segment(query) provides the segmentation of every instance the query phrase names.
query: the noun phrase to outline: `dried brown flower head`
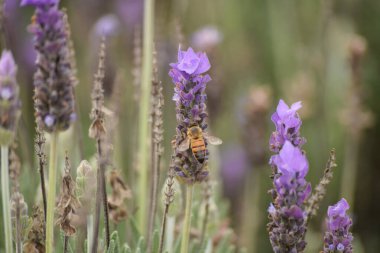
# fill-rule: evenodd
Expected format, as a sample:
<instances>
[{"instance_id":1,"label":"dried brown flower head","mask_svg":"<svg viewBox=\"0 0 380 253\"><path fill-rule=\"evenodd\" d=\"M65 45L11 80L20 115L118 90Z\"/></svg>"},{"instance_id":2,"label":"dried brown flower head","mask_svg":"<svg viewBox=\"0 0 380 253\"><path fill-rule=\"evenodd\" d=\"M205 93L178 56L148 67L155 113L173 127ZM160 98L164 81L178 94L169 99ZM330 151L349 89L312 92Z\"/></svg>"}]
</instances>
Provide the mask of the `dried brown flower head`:
<instances>
[{"instance_id":1,"label":"dried brown flower head","mask_svg":"<svg viewBox=\"0 0 380 253\"><path fill-rule=\"evenodd\" d=\"M69 159L66 153L65 164L65 174L62 180L61 194L57 208L59 217L56 223L60 225L60 227L63 231L66 236L71 236L75 234L76 230L72 223L72 220L76 214L76 210L79 206L79 203L75 195L75 184L70 174L70 168Z\"/></svg>"},{"instance_id":2,"label":"dried brown flower head","mask_svg":"<svg viewBox=\"0 0 380 253\"><path fill-rule=\"evenodd\" d=\"M24 253L45 253L45 246L44 241L45 243L44 230L44 217L43 212L38 206L34 206L33 209L32 222L29 230L27 236L27 240L24 244L23 247Z\"/></svg>"},{"instance_id":3,"label":"dried brown flower head","mask_svg":"<svg viewBox=\"0 0 380 253\"><path fill-rule=\"evenodd\" d=\"M89 130L89 136L95 139L99 139L105 137L106 131L104 123L104 119L105 115L103 110L104 102L104 91L102 85L104 80L105 72L105 68L104 64L105 60L105 43L104 38L101 43L100 51L99 56L99 63L97 73L95 74L95 78L94 85L92 93L92 103L93 103L91 112L90 117L92 119L92 123Z\"/></svg>"},{"instance_id":4,"label":"dried brown flower head","mask_svg":"<svg viewBox=\"0 0 380 253\"><path fill-rule=\"evenodd\" d=\"M108 203L110 218L114 223L118 223L127 217L127 210L125 204L125 200L132 197L131 191L125 183L121 176L119 171L114 169L114 170L110 171L108 178L112 189L112 193L108 198Z\"/></svg>"}]
</instances>

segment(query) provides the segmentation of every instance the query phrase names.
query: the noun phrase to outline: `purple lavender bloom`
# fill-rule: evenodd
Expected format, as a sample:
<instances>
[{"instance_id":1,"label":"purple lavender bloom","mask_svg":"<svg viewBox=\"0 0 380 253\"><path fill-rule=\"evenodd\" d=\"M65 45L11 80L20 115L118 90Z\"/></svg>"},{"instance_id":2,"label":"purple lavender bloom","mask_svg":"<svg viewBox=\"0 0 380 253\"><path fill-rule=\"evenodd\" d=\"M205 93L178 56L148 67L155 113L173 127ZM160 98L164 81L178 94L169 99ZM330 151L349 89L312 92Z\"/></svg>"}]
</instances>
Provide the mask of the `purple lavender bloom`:
<instances>
[{"instance_id":1,"label":"purple lavender bloom","mask_svg":"<svg viewBox=\"0 0 380 253\"><path fill-rule=\"evenodd\" d=\"M300 129L302 122L297 112L302 106L301 102L297 102L293 104L289 107L283 100L280 100L276 111L271 118L276 127L276 131L272 133L270 140L270 150L274 152L278 153L286 141L290 141L294 145L300 147L306 142L304 138L300 136Z\"/></svg>"},{"instance_id":2,"label":"purple lavender bloom","mask_svg":"<svg viewBox=\"0 0 380 253\"><path fill-rule=\"evenodd\" d=\"M169 71L169 75L172 79L175 85L173 99L176 103L177 133L175 141L176 152L175 169L177 173L177 177L181 182L190 183L199 182L205 180L208 176L207 166L203 166L207 161L207 154L205 155L203 164L199 164L190 150L183 152L178 151L179 145L186 139L188 127L199 126L204 132L207 127L206 120L207 116L206 105L206 96L205 91L206 85L211 79L209 75L205 74L210 68L210 63L205 53L196 53L190 48L186 51L179 50L178 55L178 62L169 64L173 68ZM207 139L205 142L207 148Z\"/></svg>"},{"instance_id":3,"label":"purple lavender bloom","mask_svg":"<svg viewBox=\"0 0 380 253\"><path fill-rule=\"evenodd\" d=\"M36 9L32 24L29 26L29 30L34 36L33 42L37 53L37 70L34 76L36 120L40 128L48 132L61 131L66 130L70 126L74 112L74 101L73 88L75 79L73 75L70 50L68 44L68 36L63 18L65 14L58 9L59 0L23 0L21 6L33 5Z\"/></svg>"},{"instance_id":4,"label":"purple lavender bloom","mask_svg":"<svg viewBox=\"0 0 380 253\"><path fill-rule=\"evenodd\" d=\"M343 197L338 203L328 208L327 229L324 239L324 253L338 252L347 253L353 253L352 243L353 237L349 230L352 224L352 220L346 213L349 208L349 205Z\"/></svg>"},{"instance_id":5,"label":"purple lavender bloom","mask_svg":"<svg viewBox=\"0 0 380 253\"><path fill-rule=\"evenodd\" d=\"M0 145L9 145L12 140L14 134L16 129L19 116L20 112L21 103L18 96L19 92L19 88L16 80L17 68L13 57L11 51L3 51L0 60Z\"/></svg>"},{"instance_id":6,"label":"purple lavender bloom","mask_svg":"<svg viewBox=\"0 0 380 253\"><path fill-rule=\"evenodd\" d=\"M305 201L309 196L311 192L311 185L305 179L308 169L308 162L303 152L289 141L285 141L279 154L272 156L272 165L277 167L277 172L274 176L273 180L274 184L274 188L271 192L274 199L268 210L270 221L268 225L269 234L272 247L275 253L296 252L303 252L306 245L304 238L306 230L306 222L307 214L305 210Z\"/></svg>"},{"instance_id":7,"label":"purple lavender bloom","mask_svg":"<svg viewBox=\"0 0 380 253\"><path fill-rule=\"evenodd\" d=\"M193 75L195 79L196 78L204 78L201 76L196 76L207 72L210 68L211 66L208 59L206 54L201 52L195 54L194 49L190 48L186 51L179 50L178 53L178 62L176 63L171 63L170 66L175 69L176 69L181 72L184 72L189 75Z\"/></svg>"}]
</instances>

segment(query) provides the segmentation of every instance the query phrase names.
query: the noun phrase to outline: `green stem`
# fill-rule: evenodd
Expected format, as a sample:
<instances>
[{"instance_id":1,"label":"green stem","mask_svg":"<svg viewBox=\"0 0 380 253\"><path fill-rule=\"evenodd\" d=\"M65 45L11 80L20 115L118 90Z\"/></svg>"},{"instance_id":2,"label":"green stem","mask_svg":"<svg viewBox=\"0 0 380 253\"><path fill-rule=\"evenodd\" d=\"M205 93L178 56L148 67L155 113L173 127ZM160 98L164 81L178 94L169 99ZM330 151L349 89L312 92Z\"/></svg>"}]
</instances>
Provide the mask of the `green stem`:
<instances>
[{"instance_id":1,"label":"green stem","mask_svg":"<svg viewBox=\"0 0 380 253\"><path fill-rule=\"evenodd\" d=\"M140 173L139 180L139 209L138 216L140 233L145 234L146 226L147 199L148 199L147 193L148 185L148 155L150 154L148 151L148 135L150 108L151 85L152 77L153 45L154 23L153 25L154 15L154 0L145 0L144 15L143 44L142 74L141 91L141 101L139 113L139 150L138 154L139 156L139 169Z\"/></svg>"},{"instance_id":2,"label":"green stem","mask_svg":"<svg viewBox=\"0 0 380 253\"><path fill-rule=\"evenodd\" d=\"M184 219L182 236L181 247L181 253L186 253L188 252L191 223L191 218L192 200L193 190L193 186L194 185L190 184L186 186L186 204L185 215Z\"/></svg>"},{"instance_id":3,"label":"green stem","mask_svg":"<svg viewBox=\"0 0 380 253\"><path fill-rule=\"evenodd\" d=\"M1 186L3 206L3 220L4 224L5 242L5 248L7 253L13 253L12 240L12 227L11 223L10 200L9 179L8 146L1 146Z\"/></svg>"},{"instance_id":4,"label":"green stem","mask_svg":"<svg viewBox=\"0 0 380 253\"><path fill-rule=\"evenodd\" d=\"M45 244L46 248L46 253L53 253L54 228L54 215L55 211L56 193L56 185L57 163L57 145L59 132L53 132L51 135L49 167L49 173L48 192L47 207L46 230L46 240Z\"/></svg>"},{"instance_id":5,"label":"green stem","mask_svg":"<svg viewBox=\"0 0 380 253\"><path fill-rule=\"evenodd\" d=\"M90 213L87 217L87 251L88 253L91 252L92 241L92 237L91 237L93 234L93 215L91 214Z\"/></svg>"}]
</instances>

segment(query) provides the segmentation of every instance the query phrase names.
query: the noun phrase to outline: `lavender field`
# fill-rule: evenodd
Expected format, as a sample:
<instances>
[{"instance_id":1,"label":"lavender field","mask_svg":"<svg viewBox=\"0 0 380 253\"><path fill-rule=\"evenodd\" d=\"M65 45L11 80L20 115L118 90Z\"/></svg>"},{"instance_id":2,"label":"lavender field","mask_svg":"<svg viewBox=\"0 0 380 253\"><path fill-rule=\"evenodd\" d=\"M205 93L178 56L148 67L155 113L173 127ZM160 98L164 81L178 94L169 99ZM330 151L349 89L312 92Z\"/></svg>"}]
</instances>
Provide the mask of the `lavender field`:
<instances>
[{"instance_id":1,"label":"lavender field","mask_svg":"<svg viewBox=\"0 0 380 253\"><path fill-rule=\"evenodd\" d=\"M0 253L270 253L380 253L380 190L378 182L380 163L378 152L380 141L380 38L379 28L380 5L376 0L320 1L273 0L210 1L168 0L0 0L0 179Z\"/></svg>"}]
</instances>

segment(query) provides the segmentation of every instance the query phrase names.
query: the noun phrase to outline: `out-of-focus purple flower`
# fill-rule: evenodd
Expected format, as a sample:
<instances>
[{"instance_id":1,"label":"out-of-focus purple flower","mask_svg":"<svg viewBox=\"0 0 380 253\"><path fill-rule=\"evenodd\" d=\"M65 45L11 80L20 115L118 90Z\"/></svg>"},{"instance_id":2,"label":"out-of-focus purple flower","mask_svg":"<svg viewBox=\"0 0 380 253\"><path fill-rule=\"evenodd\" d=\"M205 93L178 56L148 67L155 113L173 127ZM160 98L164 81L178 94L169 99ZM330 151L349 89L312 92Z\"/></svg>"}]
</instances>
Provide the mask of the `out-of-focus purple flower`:
<instances>
[{"instance_id":1,"label":"out-of-focus purple flower","mask_svg":"<svg viewBox=\"0 0 380 253\"><path fill-rule=\"evenodd\" d=\"M72 122L72 116L74 113L74 101L73 88L75 79L73 69L72 71L71 53L68 44L68 36L63 18L64 18L64 13L58 9L59 0L24 0L20 5L31 5L36 7L35 13L32 24L29 27L29 31L34 35L33 42L35 48L37 52L37 70L34 75L35 97L36 120L40 128L48 132L61 131L66 130Z\"/></svg>"},{"instance_id":2,"label":"out-of-focus purple flower","mask_svg":"<svg viewBox=\"0 0 380 253\"><path fill-rule=\"evenodd\" d=\"M38 6L42 6L55 5L59 3L59 0L22 0L21 2L21 6L31 5L36 7Z\"/></svg>"},{"instance_id":3,"label":"out-of-focus purple flower","mask_svg":"<svg viewBox=\"0 0 380 253\"><path fill-rule=\"evenodd\" d=\"M272 133L270 140L270 150L277 153L282 147L285 141L290 141L294 145L300 147L306 142L304 138L300 137L300 129L302 122L297 112L302 106L301 102L297 102L293 104L289 107L283 100L280 100L276 111L271 118L276 127L276 131Z\"/></svg>"},{"instance_id":4,"label":"out-of-focus purple flower","mask_svg":"<svg viewBox=\"0 0 380 253\"><path fill-rule=\"evenodd\" d=\"M116 15L112 14L108 14L100 18L96 23L94 27L94 31L96 35L96 36L101 37L103 36L108 37L114 36L118 34L120 29L120 24L119 20Z\"/></svg>"},{"instance_id":5,"label":"out-of-focus purple flower","mask_svg":"<svg viewBox=\"0 0 380 253\"><path fill-rule=\"evenodd\" d=\"M131 29L128 31L132 34L133 30L134 32L135 27L141 25L143 20L143 13L144 1L138 0L117 0L115 6L116 10L115 11L122 20L125 25L125 29Z\"/></svg>"},{"instance_id":6,"label":"out-of-focus purple flower","mask_svg":"<svg viewBox=\"0 0 380 253\"><path fill-rule=\"evenodd\" d=\"M271 190L273 201L268 210L270 221L268 225L269 234L272 247L275 253L292 252L303 252L306 245L304 238L306 231L306 224L307 214L305 210L305 202L310 195L311 191L311 185L305 179L308 169L308 162L304 153L301 151L300 146L294 143L293 138L289 138L288 131L292 128L298 132L301 125L301 121L296 113L301 106L300 102L294 104L289 108L281 99L277 110L272 116L272 121L276 124L276 129L280 136L283 137L281 145L278 145L276 150L280 149L278 154L272 156L269 163L275 168L273 178L274 189ZM272 141L270 146L273 151Z\"/></svg>"},{"instance_id":7,"label":"out-of-focus purple flower","mask_svg":"<svg viewBox=\"0 0 380 253\"><path fill-rule=\"evenodd\" d=\"M175 85L173 99L176 103L177 133L175 143L175 157L175 169L178 179L183 182L190 183L199 182L204 180L208 177L207 164L206 166L208 153L206 148L204 156L204 162L200 164L196 162L197 160L190 149L184 152L178 150L179 145L184 141L187 136L188 127L199 126L203 132L207 129L206 117L207 119L206 102L206 96L205 91L206 85L211 79L209 75L204 73L210 69L210 63L205 53L195 53L191 47L186 51L179 50L178 55L178 62L169 64L173 68L169 71L169 75L172 79ZM207 148L207 140L205 142Z\"/></svg>"},{"instance_id":8,"label":"out-of-focus purple flower","mask_svg":"<svg viewBox=\"0 0 380 253\"><path fill-rule=\"evenodd\" d=\"M209 25L211 26L205 26L195 32L192 36L191 43L196 49L203 50L207 51L213 48L217 45L223 40L223 36L221 32L216 28L218 27L213 26Z\"/></svg>"},{"instance_id":9,"label":"out-of-focus purple flower","mask_svg":"<svg viewBox=\"0 0 380 253\"><path fill-rule=\"evenodd\" d=\"M242 195L242 187L244 184L244 179L246 175L248 165L249 167L245 151L241 146L234 146L236 145L230 147L222 153L221 160L222 158L221 165L221 173L223 184L224 191L227 196L231 198L235 198Z\"/></svg>"},{"instance_id":10,"label":"out-of-focus purple flower","mask_svg":"<svg viewBox=\"0 0 380 253\"><path fill-rule=\"evenodd\" d=\"M21 103L18 96L19 92L19 88L16 81L17 67L11 52L9 51L3 51L0 60L0 145L9 145L12 140L15 130L17 126L17 122L20 114Z\"/></svg>"},{"instance_id":11,"label":"out-of-focus purple flower","mask_svg":"<svg viewBox=\"0 0 380 253\"><path fill-rule=\"evenodd\" d=\"M324 252L327 253L333 252L352 253L352 243L353 237L350 231L349 231L352 224L352 220L346 213L349 208L349 205L343 197L338 203L328 208L327 229L324 239Z\"/></svg>"}]
</instances>

